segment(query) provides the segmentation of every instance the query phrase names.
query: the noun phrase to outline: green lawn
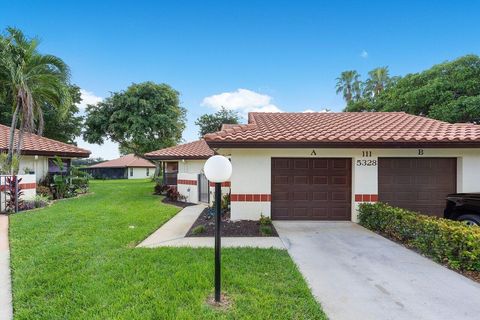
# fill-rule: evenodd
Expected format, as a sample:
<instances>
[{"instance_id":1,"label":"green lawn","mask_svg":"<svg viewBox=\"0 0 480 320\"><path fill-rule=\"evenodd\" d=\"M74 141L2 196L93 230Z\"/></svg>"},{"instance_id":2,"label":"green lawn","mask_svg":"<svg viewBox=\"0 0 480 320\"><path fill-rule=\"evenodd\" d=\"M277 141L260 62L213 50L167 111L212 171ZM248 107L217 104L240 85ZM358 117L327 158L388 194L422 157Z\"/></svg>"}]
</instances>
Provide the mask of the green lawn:
<instances>
[{"instance_id":1,"label":"green lawn","mask_svg":"<svg viewBox=\"0 0 480 320\"><path fill-rule=\"evenodd\" d=\"M48 208L11 216L10 233L12 261L14 306L15 319L250 319L322 319L326 318L286 251L254 249L223 249L223 288L234 301L233 307L226 311L213 310L205 304L206 297L213 292L213 249L166 248L150 249L133 247L164 223L180 209L162 204L159 197L151 195L152 183L145 181L123 181L93 181L91 188L92 194L75 199L61 201Z\"/></svg>"}]
</instances>

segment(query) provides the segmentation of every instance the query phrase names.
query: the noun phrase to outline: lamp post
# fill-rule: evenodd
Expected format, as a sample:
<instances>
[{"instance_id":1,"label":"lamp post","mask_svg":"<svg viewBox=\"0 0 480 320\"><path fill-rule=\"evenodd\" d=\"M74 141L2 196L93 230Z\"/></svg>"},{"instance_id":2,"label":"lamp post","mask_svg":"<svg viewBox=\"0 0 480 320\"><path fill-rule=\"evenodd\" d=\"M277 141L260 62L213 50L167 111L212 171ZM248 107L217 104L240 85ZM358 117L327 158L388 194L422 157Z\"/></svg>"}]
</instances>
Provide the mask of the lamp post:
<instances>
[{"instance_id":1,"label":"lamp post","mask_svg":"<svg viewBox=\"0 0 480 320\"><path fill-rule=\"evenodd\" d=\"M209 158L204 165L204 174L208 180L215 183L215 204L216 208L215 223L215 301L220 303L221 281L221 236L220 232L221 224L221 183L229 180L232 172L232 166L230 162L225 156L216 155Z\"/></svg>"}]
</instances>

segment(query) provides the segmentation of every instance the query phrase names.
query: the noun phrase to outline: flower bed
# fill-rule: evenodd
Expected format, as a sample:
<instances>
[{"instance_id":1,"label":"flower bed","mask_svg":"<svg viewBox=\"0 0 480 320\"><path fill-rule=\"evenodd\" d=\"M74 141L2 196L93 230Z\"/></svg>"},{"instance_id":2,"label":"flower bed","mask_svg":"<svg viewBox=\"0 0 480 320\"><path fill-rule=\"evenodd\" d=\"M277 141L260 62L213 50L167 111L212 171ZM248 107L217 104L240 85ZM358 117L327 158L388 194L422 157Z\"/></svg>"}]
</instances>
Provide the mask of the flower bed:
<instances>
[{"instance_id":1,"label":"flower bed","mask_svg":"<svg viewBox=\"0 0 480 320\"><path fill-rule=\"evenodd\" d=\"M359 206L359 221L361 225L394 240L402 242L409 247L413 248L426 256L455 270L464 271L465 274L474 274L478 275L480 271L480 228L474 227L468 227L461 223L445 219L423 215L403 209L391 207L382 203L370 204L366 203Z\"/></svg>"}]
</instances>

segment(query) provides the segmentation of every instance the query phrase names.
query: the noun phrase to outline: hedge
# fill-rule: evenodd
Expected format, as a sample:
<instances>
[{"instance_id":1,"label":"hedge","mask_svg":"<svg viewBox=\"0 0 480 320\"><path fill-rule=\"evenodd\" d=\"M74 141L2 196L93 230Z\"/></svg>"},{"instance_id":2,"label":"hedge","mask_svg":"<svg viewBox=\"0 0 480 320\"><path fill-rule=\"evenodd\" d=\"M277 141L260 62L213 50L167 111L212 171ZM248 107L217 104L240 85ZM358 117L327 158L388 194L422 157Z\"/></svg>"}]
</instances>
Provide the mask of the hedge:
<instances>
[{"instance_id":1,"label":"hedge","mask_svg":"<svg viewBox=\"0 0 480 320\"><path fill-rule=\"evenodd\" d=\"M446 219L428 216L399 208L395 208L382 203L362 203L359 208L359 223L363 226L371 230L379 233L394 240L399 241L429 257L438 262L448 265L450 268L463 271L467 270L480 271L480 227L469 227L459 222Z\"/></svg>"}]
</instances>

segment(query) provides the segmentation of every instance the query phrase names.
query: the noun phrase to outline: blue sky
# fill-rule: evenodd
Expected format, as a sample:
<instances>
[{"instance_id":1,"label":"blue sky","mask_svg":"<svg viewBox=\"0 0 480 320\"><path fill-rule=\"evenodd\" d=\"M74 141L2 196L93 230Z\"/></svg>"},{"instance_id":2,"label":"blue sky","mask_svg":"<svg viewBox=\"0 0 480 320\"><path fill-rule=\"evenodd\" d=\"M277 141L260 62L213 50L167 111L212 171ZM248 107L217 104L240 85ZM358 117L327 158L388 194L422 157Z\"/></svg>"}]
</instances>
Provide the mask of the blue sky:
<instances>
[{"instance_id":1,"label":"blue sky","mask_svg":"<svg viewBox=\"0 0 480 320\"><path fill-rule=\"evenodd\" d=\"M214 111L219 104L226 103L243 114L250 110L319 111L327 108L340 112L344 105L341 97L335 94L335 78L344 70L357 69L364 77L368 71L378 66L389 66L392 75L401 75L426 69L432 65L470 53L480 54L480 25L478 21L480 1L399 1L395 4L388 1L140 1L12 1L0 0L0 26L17 26L29 35L42 39L41 51L59 56L69 64L72 70L72 82L83 88L86 101L93 102L108 96L112 92L124 89L133 82L151 81L168 83L180 92L182 104L188 111L188 125L184 135L185 142L196 139L198 130L193 123L201 114ZM79 140L79 145L89 147L95 156L113 158L118 154L115 145L89 146Z\"/></svg>"}]
</instances>

